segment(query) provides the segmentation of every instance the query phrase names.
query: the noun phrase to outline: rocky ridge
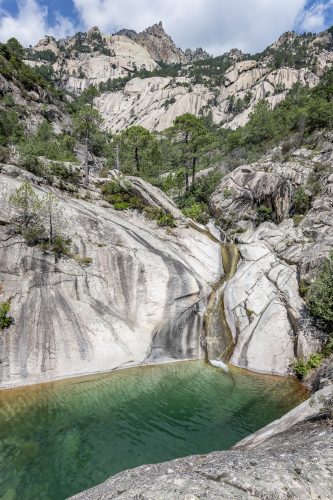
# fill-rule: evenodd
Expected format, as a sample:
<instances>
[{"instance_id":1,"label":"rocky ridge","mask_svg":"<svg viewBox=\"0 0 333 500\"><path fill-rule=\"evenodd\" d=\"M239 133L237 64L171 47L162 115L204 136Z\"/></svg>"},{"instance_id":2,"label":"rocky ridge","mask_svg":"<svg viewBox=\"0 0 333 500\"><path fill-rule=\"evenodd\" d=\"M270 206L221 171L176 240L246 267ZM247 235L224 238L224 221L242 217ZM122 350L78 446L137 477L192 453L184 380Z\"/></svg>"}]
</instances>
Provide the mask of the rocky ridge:
<instances>
[{"instance_id":1,"label":"rocky ridge","mask_svg":"<svg viewBox=\"0 0 333 500\"><path fill-rule=\"evenodd\" d=\"M123 36L102 34L96 26L86 33L79 33L64 40L57 41L52 37L48 36L41 40L32 50L28 51L26 61L30 66L41 65L51 65L56 80L59 85L74 93L79 94L91 85L97 86L101 83L111 79L125 77L138 69L143 69L151 71L157 68L158 64L150 55L147 50L129 37Z\"/></svg>"},{"instance_id":2,"label":"rocky ridge","mask_svg":"<svg viewBox=\"0 0 333 500\"><path fill-rule=\"evenodd\" d=\"M166 64L184 64L187 62L187 58L181 49L176 47L172 39L165 31L161 21L159 23L149 27L139 34L131 34L131 38L137 42L140 45L145 48L154 60Z\"/></svg>"},{"instance_id":3,"label":"rocky ridge","mask_svg":"<svg viewBox=\"0 0 333 500\"><path fill-rule=\"evenodd\" d=\"M160 22L138 34L132 30L122 30L114 35L104 35L95 27L86 33L79 33L65 40L58 41L51 37L46 37L27 53L28 65L51 65L54 72L54 79L60 86L79 94L90 85L98 85L117 78L129 78L137 70L143 69L149 72L159 69L159 64L180 65L179 77L159 77L158 82L152 77L131 80L123 89L116 92L105 92L96 101L96 106L101 112L110 131L115 132L123 129L129 125L142 125L150 130L160 131L169 127L177 116L188 113L200 116L210 112L214 122L228 128L234 129L247 123L250 113L260 99L264 99L273 107L283 100L294 84L315 86L323 74L333 64L332 35L331 30L315 35L298 35L292 32L282 35L279 40L259 54L253 56L245 55L235 48L221 57L221 61L228 62L228 69L224 71L223 85L215 86L207 76L199 86L191 75L191 65L196 61L211 61L203 49L181 51L165 32Z\"/></svg>"},{"instance_id":4,"label":"rocky ridge","mask_svg":"<svg viewBox=\"0 0 333 500\"><path fill-rule=\"evenodd\" d=\"M256 61L244 61L234 64L225 75L225 84L220 88L212 89L202 84L193 84L190 78L184 77L173 78L157 77L142 79L136 78L127 83L123 91L113 92L106 92L96 99L95 104L105 120L107 129L113 132L121 131L129 125L141 125L152 131L162 131L171 126L177 116L188 113L198 116L204 116L207 111L211 112L214 123L219 124L226 128L235 129L246 124L252 111L259 100L264 99L273 107L283 100L288 92L295 83L299 82L303 85L315 86L319 81L319 77L307 69L298 70L290 68L286 68L275 70L261 67ZM243 111L237 113L232 107L234 101L249 99L249 103ZM333 61L333 56L331 52L327 58L327 68Z\"/></svg>"}]
</instances>

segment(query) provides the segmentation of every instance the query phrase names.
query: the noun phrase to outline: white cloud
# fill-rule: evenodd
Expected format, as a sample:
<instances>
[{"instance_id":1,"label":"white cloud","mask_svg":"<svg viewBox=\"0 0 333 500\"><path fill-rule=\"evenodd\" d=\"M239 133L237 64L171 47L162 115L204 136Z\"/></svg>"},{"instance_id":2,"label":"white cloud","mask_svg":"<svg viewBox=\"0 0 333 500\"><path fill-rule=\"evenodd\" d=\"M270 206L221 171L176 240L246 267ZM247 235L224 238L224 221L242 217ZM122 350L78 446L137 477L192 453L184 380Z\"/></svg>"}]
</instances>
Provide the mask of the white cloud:
<instances>
[{"instance_id":1,"label":"white cloud","mask_svg":"<svg viewBox=\"0 0 333 500\"><path fill-rule=\"evenodd\" d=\"M308 9L302 12L299 17L297 21L297 25L300 30L308 31L317 32L321 31L325 29L326 21L326 17L328 13L333 6L333 0L325 1L320 1L314 4Z\"/></svg>"},{"instance_id":2,"label":"white cloud","mask_svg":"<svg viewBox=\"0 0 333 500\"><path fill-rule=\"evenodd\" d=\"M86 28L96 25L106 32L110 32L125 27L140 30L162 19L166 30L181 48L203 46L206 50L216 53L220 53L233 47L237 47L247 52L259 51L274 41L282 33L293 28L295 20L306 4L306 0L155 0L73 0L76 7Z\"/></svg>"},{"instance_id":3,"label":"white cloud","mask_svg":"<svg viewBox=\"0 0 333 500\"><path fill-rule=\"evenodd\" d=\"M152 24L162 20L166 30L173 38L178 46L184 49L188 47L193 48L200 46L214 54L222 53L235 46L246 52L253 52L261 50L274 41L284 32L292 29L295 25L298 30L318 31L324 28L325 20L333 7L333 0L319 0L311 7L306 7L307 0L72 0L77 11L81 26L75 26L72 20L62 16L60 12L54 15L53 23L49 25L47 8L41 5L41 0L17 0L18 12L14 15L2 10L0 1L0 41L4 41L13 36L19 39L23 45L33 44L45 35L50 34L58 38L62 38L80 29L87 29L97 24L102 31L110 33L122 28L130 28L140 31Z\"/></svg>"},{"instance_id":4,"label":"white cloud","mask_svg":"<svg viewBox=\"0 0 333 500\"><path fill-rule=\"evenodd\" d=\"M56 14L54 24L49 26L47 20L48 13L47 8L40 5L37 0L18 0L18 12L16 16L11 14L0 8L0 41L6 41L11 37L15 37L24 45L34 44L47 34L60 38L73 33L75 29L71 21L60 14Z\"/></svg>"}]
</instances>

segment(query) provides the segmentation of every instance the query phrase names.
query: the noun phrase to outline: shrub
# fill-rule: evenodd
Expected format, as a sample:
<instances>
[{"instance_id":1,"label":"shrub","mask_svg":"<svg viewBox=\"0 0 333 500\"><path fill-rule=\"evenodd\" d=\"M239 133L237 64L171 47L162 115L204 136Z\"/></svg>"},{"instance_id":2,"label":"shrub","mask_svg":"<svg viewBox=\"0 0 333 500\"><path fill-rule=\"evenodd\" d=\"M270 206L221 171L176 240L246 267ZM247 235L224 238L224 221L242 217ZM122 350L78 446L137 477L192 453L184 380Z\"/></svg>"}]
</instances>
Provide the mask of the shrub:
<instances>
[{"instance_id":1,"label":"shrub","mask_svg":"<svg viewBox=\"0 0 333 500\"><path fill-rule=\"evenodd\" d=\"M304 217L303 215L297 214L298 215L294 215L293 218L294 224L296 227L300 224Z\"/></svg>"},{"instance_id":2,"label":"shrub","mask_svg":"<svg viewBox=\"0 0 333 500\"><path fill-rule=\"evenodd\" d=\"M55 235L52 241L45 241L40 244L40 248L45 251L49 251L53 253L58 259L62 256L66 256L70 257L72 256L71 251L71 240L65 236L59 235Z\"/></svg>"},{"instance_id":3,"label":"shrub","mask_svg":"<svg viewBox=\"0 0 333 500\"><path fill-rule=\"evenodd\" d=\"M307 364L310 369L314 369L318 367L322 362L324 358L324 356L320 353L315 353L310 356L307 362Z\"/></svg>"},{"instance_id":4,"label":"shrub","mask_svg":"<svg viewBox=\"0 0 333 500\"><path fill-rule=\"evenodd\" d=\"M110 181L102 185L101 191L103 195L112 195L122 193L124 190L119 182L114 181Z\"/></svg>"},{"instance_id":5,"label":"shrub","mask_svg":"<svg viewBox=\"0 0 333 500\"><path fill-rule=\"evenodd\" d=\"M269 221L272 219L272 209L264 205L259 205L261 206L257 207L257 218L258 222L262 222Z\"/></svg>"},{"instance_id":6,"label":"shrub","mask_svg":"<svg viewBox=\"0 0 333 500\"><path fill-rule=\"evenodd\" d=\"M307 375L309 371L306 361L303 359L300 358L296 360L292 367L295 374L298 378L302 379Z\"/></svg>"},{"instance_id":7,"label":"shrub","mask_svg":"<svg viewBox=\"0 0 333 500\"><path fill-rule=\"evenodd\" d=\"M333 324L333 253L332 251L328 259L325 263L322 271L316 278L314 282L310 286L306 298L306 300L313 315L323 320L329 324Z\"/></svg>"},{"instance_id":8,"label":"shrub","mask_svg":"<svg viewBox=\"0 0 333 500\"><path fill-rule=\"evenodd\" d=\"M10 310L10 302L6 301L8 302L4 302L0 303L0 331L4 329L9 327L13 322L13 318L9 316L8 315L8 314Z\"/></svg>"},{"instance_id":9,"label":"shrub","mask_svg":"<svg viewBox=\"0 0 333 500\"><path fill-rule=\"evenodd\" d=\"M45 236L45 232L43 227L37 224L35 225L31 225L26 228L22 229L21 233L26 242L29 246L34 246L39 244L43 240Z\"/></svg>"},{"instance_id":10,"label":"shrub","mask_svg":"<svg viewBox=\"0 0 333 500\"><path fill-rule=\"evenodd\" d=\"M142 199L136 196L132 196L130 192L130 186L116 181L111 181L104 184L101 189L103 197L108 203L112 204L114 209L119 211L123 210L132 209L136 209L142 211L145 205Z\"/></svg>"},{"instance_id":11,"label":"shrub","mask_svg":"<svg viewBox=\"0 0 333 500\"><path fill-rule=\"evenodd\" d=\"M50 165L51 170L54 175L72 183L77 184L79 183L80 178L78 174L75 170L70 169L67 167L62 163L55 163L57 164Z\"/></svg>"},{"instance_id":12,"label":"shrub","mask_svg":"<svg viewBox=\"0 0 333 500\"><path fill-rule=\"evenodd\" d=\"M303 299L306 295L309 289L309 284L304 280L300 280L299 285L299 292L302 298L303 296Z\"/></svg>"},{"instance_id":13,"label":"shrub","mask_svg":"<svg viewBox=\"0 0 333 500\"><path fill-rule=\"evenodd\" d=\"M75 254L74 257L75 260L79 265L83 266L87 266L91 264L93 260L92 259L91 257L87 256L80 256L79 254Z\"/></svg>"},{"instance_id":14,"label":"shrub","mask_svg":"<svg viewBox=\"0 0 333 500\"><path fill-rule=\"evenodd\" d=\"M223 190L223 195L226 199L227 198L231 197L233 193L231 189L227 187Z\"/></svg>"},{"instance_id":15,"label":"shrub","mask_svg":"<svg viewBox=\"0 0 333 500\"><path fill-rule=\"evenodd\" d=\"M322 351L322 353L325 358L330 356L333 352L333 334L331 337L325 345Z\"/></svg>"},{"instance_id":16,"label":"shrub","mask_svg":"<svg viewBox=\"0 0 333 500\"><path fill-rule=\"evenodd\" d=\"M151 220L155 220L157 223L159 227L176 227L174 216L170 213L165 212L164 210L158 207L154 207L150 206L144 208L144 212L147 217Z\"/></svg>"},{"instance_id":17,"label":"shrub","mask_svg":"<svg viewBox=\"0 0 333 500\"><path fill-rule=\"evenodd\" d=\"M293 370L297 377L301 379L305 378L311 370L316 368L319 367L322 362L325 356L321 353L314 353L306 360L303 358L298 358L293 365Z\"/></svg>"},{"instance_id":18,"label":"shrub","mask_svg":"<svg viewBox=\"0 0 333 500\"><path fill-rule=\"evenodd\" d=\"M8 149L4 147L0 146L0 163L4 163L4 164L8 163L9 159L10 159L10 154Z\"/></svg>"},{"instance_id":19,"label":"shrub","mask_svg":"<svg viewBox=\"0 0 333 500\"><path fill-rule=\"evenodd\" d=\"M297 214L304 214L309 210L310 206L310 197L305 191L302 187L298 189L297 190L295 194L294 201L295 210Z\"/></svg>"},{"instance_id":20,"label":"shrub","mask_svg":"<svg viewBox=\"0 0 333 500\"><path fill-rule=\"evenodd\" d=\"M204 208L203 204L197 203L193 203L193 204L183 209L183 214L187 217L191 218L198 222L202 224L207 224L209 221L209 214L204 209Z\"/></svg>"},{"instance_id":21,"label":"shrub","mask_svg":"<svg viewBox=\"0 0 333 500\"><path fill-rule=\"evenodd\" d=\"M43 166L35 155L28 154L21 157L20 163L21 167L32 173L37 176L41 176L43 175L45 171L44 166Z\"/></svg>"}]
</instances>

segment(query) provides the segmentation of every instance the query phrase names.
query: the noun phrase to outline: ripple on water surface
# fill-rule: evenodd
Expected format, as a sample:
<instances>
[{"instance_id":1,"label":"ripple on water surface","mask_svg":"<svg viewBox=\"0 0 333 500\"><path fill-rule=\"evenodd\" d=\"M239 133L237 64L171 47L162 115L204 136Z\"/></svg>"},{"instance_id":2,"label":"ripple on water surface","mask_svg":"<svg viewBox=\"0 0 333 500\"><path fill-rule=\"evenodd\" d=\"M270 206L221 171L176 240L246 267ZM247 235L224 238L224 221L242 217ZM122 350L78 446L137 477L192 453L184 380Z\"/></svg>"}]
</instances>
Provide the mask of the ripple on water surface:
<instances>
[{"instance_id":1,"label":"ripple on water surface","mask_svg":"<svg viewBox=\"0 0 333 500\"><path fill-rule=\"evenodd\" d=\"M111 374L8 391L0 391L0 497L9 500L51 499L60 500L103 481L111 475L125 469L148 463L160 462L187 455L226 449L244 437L277 418L305 399L307 393L296 381L274 377L264 377L237 370L227 374L201 362L187 362L123 370Z\"/></svg>"}]
</instances>

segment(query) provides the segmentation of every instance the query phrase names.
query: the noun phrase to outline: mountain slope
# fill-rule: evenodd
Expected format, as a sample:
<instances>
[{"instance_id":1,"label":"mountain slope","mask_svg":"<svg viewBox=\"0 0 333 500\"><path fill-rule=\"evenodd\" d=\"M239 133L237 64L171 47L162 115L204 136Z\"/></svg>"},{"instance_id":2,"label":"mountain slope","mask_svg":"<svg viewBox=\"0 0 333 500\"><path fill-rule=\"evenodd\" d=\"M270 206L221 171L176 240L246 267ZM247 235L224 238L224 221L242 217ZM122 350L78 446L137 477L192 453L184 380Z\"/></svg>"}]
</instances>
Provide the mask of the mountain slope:
<instances>
[{"instance_id":1,"label":"mountain slope","mask_svg":"<svg viewBox=\"0 0 333 500\"><path fill-rule=\"evenodd\" d=\"M33 48L26 51L27 64L42 66L49 69L52 78L59 86L78 94L91 85L98 87L103 83L101 97L96 100L96 106L101 112L110 131L120 131L129 125L142 125L150 130L160 131L169 127L177 116L188 112L200 117L210 113L215 124L234 129L247 123L249 115L259 100L264 99L273 107L284 99L288 91L296 83L303 85L315 86L323 74L333 63L333 44L332 29L316 35L310 34L298 35L293 32L286 33L261 53L252 55L244 54L236 49L214 59L201 49L184 52L176 46L160 22L139 33L125 29L114 35L103 35L96 26L86 33L78 33L72 37L57 41L51 37L44 38ZM138 77L143 81L132 80ZM151 79L159 76L159 80Z\"/></svg>"}]
</instances>

